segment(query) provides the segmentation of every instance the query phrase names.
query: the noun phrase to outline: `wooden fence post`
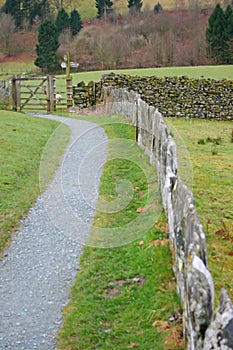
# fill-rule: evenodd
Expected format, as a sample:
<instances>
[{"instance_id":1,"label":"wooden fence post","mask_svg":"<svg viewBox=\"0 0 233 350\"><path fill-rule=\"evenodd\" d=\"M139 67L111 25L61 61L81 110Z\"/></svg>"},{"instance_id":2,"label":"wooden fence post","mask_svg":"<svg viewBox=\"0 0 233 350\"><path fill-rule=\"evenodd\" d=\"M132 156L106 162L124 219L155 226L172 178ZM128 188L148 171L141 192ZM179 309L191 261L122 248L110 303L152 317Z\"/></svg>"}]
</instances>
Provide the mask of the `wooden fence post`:
<instances>
[{"instance_id":1,"label":"wooden fence post","mask_svg":"<svg viewBox=\"0 0 233 350\"><path fill-rule=\"evenodd\" d=\"M66 91L67 97L67 108L69 112L69 107L70 109L73 105L73 92L72 81L72 77L70 76L71 77L66 77L66 87L67 93Z\"/></svg>"},{"instance_id":2,"label":"wooden fence post","mask_svg":"<svg viewBox=\"0 0 233 350\"><path fill-rule=\"evenodd\" d=\"M70 72L70 54L71 53L67 52L65 58L66 56L66 86L67 104L67 108L69 111L69 108L73 106L73 93L72 82L72 78Z\"/></svg>"},{"instance_id":3,"label":"wooden fence post","mask_svg":"<svg viewBox=\"0 0 233 350\"><path fill-rule=\"evenodd\" d=\"M13 76L12 81L12 89L11 93L12 99L12 106L14 111L17 111L20 106L20 81L16 79L18 78L15 76Z\"/></svg>"},{"instance_id":4,"label":"wooden fence post","mask_svg":"<svg viewBox=\"0 0 233 350\"><path fill-rule=\"evenodd\" d=\"M47 108L47 112L54 112L56 109L55 89L55 78L53 76L49 75L48 76L48 84L47 82L48 87L48 91Z\"/></svg>"}]
</instances>

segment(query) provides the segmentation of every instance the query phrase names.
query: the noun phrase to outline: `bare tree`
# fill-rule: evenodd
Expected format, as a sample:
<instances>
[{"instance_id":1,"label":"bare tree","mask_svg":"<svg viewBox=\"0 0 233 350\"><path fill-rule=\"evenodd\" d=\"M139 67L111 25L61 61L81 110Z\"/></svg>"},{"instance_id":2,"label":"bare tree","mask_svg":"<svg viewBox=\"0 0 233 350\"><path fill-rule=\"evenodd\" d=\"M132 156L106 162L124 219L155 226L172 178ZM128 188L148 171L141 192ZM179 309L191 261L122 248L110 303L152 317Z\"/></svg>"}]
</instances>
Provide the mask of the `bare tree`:
<instances>
[{"instance_id":1,"label":"bare tree","mask_svg":"<svg viewBox=\"0 0 233 350\"><path fill-rule=\"evenodd\" d=\"M176 38L174 33L172 32L167 32L164 37L165 41L164 39L165 48L164 46L165 54L165 64L168 66L173 66L174 62L174 57L176 49Z\"/></svg>"},{"instance_id":2,"label":"bare tree","mask_svg":"<svg viewBox=\"0 0 233 350\"><path fill-rule=\"evenodd\" d=\"M13 17L10 15L3 12L3 13L0 14L0 43L3 53L9 56L11 55L14 49L12 42L13 34L15 33L16 29L15 23Z\"/></svg>"},{"instance_id":3,"label":"bare tree","mask_svg":"<svg viewBox=\"0 0 233 350\"><path fill-rule=\"evenodd\" d=\"M112 49L114 41L113 41L111 37L111 33L109 33L109 28L105 26L97 28L97 29L93 36L91 42L90 40L89 49L90 51L97 63L99 68L104 69L109 69L114 63L114 57Z\"/></svg>"},{"instance_id":4,"label":"bare tree","mask_svg":"<svg viewBox=\"0 0 233 350\"><path fill-rule=\"evenodd\" d=\"M155 66L162 66L164 63L164 44L163 37L156 32L153 35L151 42L151 51L153 59Z\"/></svg>"}]
</instances>

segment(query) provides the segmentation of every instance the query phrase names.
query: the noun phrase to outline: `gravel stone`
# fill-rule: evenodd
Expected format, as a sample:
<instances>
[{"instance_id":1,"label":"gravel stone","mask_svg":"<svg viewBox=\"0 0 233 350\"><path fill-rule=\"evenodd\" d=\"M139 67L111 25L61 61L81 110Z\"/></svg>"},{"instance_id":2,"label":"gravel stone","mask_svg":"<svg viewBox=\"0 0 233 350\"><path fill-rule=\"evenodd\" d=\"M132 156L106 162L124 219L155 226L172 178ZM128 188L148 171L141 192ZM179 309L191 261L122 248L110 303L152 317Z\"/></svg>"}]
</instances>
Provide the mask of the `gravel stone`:
<instances>
[{"instance_id":1,"label":"gravel stone","mask_svg":"<svg viewBox=\"0 0 233 350\"><path fill-rule=\"evenodd\" d=\"M53 119L64 123L70 127L71 133L70 141L63 158L62 162L53 179L44 193L38 198L36 203L30 210L27 217L22 220L22 226L5 253L0 265L0 349L15 350L29 350L33 349L42 350L50 350L55 349L56 335L61 325L62 319L61 309L66 305L69 299L69 291L79 268L79 258L88 236L95 209L96 200L98 195L99 181L104 163L106 159L106 150L107 138L102 128L90 122L50 115L33 115L39 117Z\"/></svg>"}]
</instances>

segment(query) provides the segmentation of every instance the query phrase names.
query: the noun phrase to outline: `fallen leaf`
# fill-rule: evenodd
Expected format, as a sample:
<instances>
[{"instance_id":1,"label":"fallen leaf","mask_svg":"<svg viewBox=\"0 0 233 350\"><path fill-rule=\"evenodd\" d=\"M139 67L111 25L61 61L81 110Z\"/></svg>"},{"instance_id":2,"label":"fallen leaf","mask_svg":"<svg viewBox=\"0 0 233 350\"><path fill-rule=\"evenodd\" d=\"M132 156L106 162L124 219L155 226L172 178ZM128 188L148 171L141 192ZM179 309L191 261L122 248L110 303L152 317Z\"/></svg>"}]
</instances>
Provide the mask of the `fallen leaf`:
<instances>
[{"instance_id":1,"label":"fallen leaf","mask_svg":"<svg viewBox=\"0 0 233 350\"><path fill-rule=\"evenodd\" d=\"M153 326L156 327L160 327L157 329L161 332L166 331L170 329L170 325L169 322L165 321L157 320L153 322Z\"/></svg>"},{"instance_id":2,"label":"fallen leaf","mask_svg":"<svg viewBox=\"0 0 233 350\"><path fill-rule=\"evenodd\" d=\"M145 211L147 209L140 207L137 209L137 213L141 213Z\"/></svg>"},{"instance_id":3,"label":"fallen leaf","mask_svg":"<svg viewBox=\"0 0 233 350\"><path fill-rule=\"evenodd\" d=\"M154 246L163 246L168 244L169 243L169 239L165 239L161 240L154 240L153 243Z\"/></svg>"},{"instance_id":4,"label":"fallen leaf","mask_svg":"<svg viewBox=\"0 0 233 350\"><path fill-rule=\"evenodd\" d=\"M227 254L230 256L233 256L233 251L229 251Z\"/></svg>"},{"instance_id":5,"label":"fallen leaf","mask_svg":"<svg viewBox=\"0 0 233 350\"><path fill-rule=\"evenodd\" d=\"M229 235L225 235L227 236L222 237L222 240L230 240L230 236Z\"/></svg>"},{"instance_id":6,"label":"fallen leaf","mask_svg":"<svg viewBox=\"0 0 233 350\"><path fill-rule=\"evenodd\" d=\"M225 230L218 230L214 233L218 235L223 235L227 233L227 231Z\"/></svg>"}]
</instances>

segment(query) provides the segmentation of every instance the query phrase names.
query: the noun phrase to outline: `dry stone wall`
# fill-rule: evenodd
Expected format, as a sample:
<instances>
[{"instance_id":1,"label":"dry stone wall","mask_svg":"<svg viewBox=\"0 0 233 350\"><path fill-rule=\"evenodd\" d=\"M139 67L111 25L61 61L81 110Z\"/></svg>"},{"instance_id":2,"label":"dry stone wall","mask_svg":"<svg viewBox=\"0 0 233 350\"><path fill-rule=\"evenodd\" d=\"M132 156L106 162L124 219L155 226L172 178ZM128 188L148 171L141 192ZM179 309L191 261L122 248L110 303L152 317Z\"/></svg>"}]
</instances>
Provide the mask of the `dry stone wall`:
<instances>
[{"instance_id":1,"label":"dry stone wall","mask_svg":"<svg viewBox=\"0 0 233 350\"><path fill-rule=\"evenodd\" d=\"M86 86L83 81L74 86L73 89L73 98L74 106L78 106L80 108L88 108L93 106L96 105L96 101L98 101L101 97L102 87L102 83L100 82L96 83L92 81L90 81Z\"/></svg>"},{"instance_id":2,"label":"dry stone wall","mask_svg":"<svg viewBox=\"0 0 233 350\"><path fill-rule=\"evenodd\" d=\"M187 77L145 77L122 75L116 75L113 73L102 77L101 81L97 83L90 82L86 87L83 82L73 88L74 105L85 108L92 106L101 101L101 92L103 87L110 86L117 88L125 88L137 92L148 105L158 108L164 117L204 118L209 119L214 118L220 120L233 120L233 81L225 80L218 81L211 79L191 79Z\"/></svg>"},{"instance_id":3,"label":"dry stone wall","mask_svg":"<svg viewBox=\"0 0 233 350\"><path fill-rule=\"evenodd\" d=\"M0 103L3 104L8 104L9 102L9 98L10 92L9 94L9 89L6 85L6 81L4 80L0 80Z\"/></svg>"},{"instance_id":4,"label":"dry stone wall","mask_svg":"<svg viewBox=\"0 0 233 350\"><path fill-rule=\"evenodd\" d=\"M208 269L205 234L196 212L193 195L179 176L178 163L176 145L168 130L161 113L154 107L149 105L141 99L140 95L126 89L113 89L108 87L104 89L104 103L109 113L120 114L131 120L136 127L138 144L143 148L150 158L151 165L156 165L163 204L168 220L170 236L170 245L173 258L173 266L177 282L177 286L183 309L183 321L184 333L188 350L226 350L233 349L233 307L225 289L221 292L219 308L213 313L214 301L214 286L212 277Z\"/></svg>"},{"instance_id":5,"label":"dry stone wall","mask_svg":"<svg viewBox=\"0 0 233 350\"><path fill-rule=\"evenodd\" d=\"M229 80L197 79L191 79L187 77L145 77L122 75L116 75L112 73L103 77L102 82L102 86L111 86L115 88L125 88L137 92L146 103L159 109L164 117L174 117L197 118L210 119L214 118L220 120L233 120L233 81Z\"/></svg>"}]
</instances>

